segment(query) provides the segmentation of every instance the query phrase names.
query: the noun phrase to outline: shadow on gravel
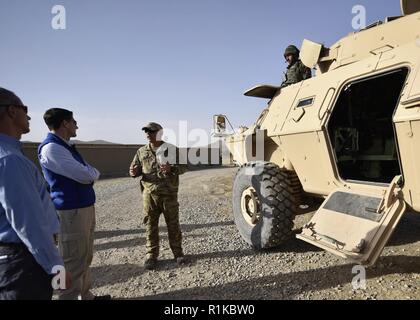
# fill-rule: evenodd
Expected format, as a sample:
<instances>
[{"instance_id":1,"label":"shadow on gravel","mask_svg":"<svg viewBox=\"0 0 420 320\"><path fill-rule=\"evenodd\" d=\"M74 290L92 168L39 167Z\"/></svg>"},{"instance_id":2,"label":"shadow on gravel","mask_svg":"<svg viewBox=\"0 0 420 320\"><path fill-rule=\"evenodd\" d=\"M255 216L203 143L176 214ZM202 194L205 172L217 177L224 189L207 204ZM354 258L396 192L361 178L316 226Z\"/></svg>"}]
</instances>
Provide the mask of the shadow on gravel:
<instances>
[{"instance_id":1,"label":"shadow on gravel","mask_svg":"<svg viewBox=\"0 0 420 320\"><path fill-rule=\"evenodd\" d=\"M137 237L139 238L134 238L122 240L106 242L106 243L95 244L94 247L94 251L99 251L111 249L119 249L133 247L144 247L146 243L146 239L143 237ZM182 236L186 239L193 238L200 238L203 236L199 235L195 235L185 234ZM160 239L165 239L165 241L168 241L167 233L166 232L158 234Z\"/></svg>"},{"instance_id":2,"label":"shadow on gravel","mask_svg":"<svg viewBox=\"0 0 420 320\"><path fill-rule=\"evenodd\" d=\"M136 229L122 230L118 229L120 230L107 230L95 231L94 238L96 239L109 238L126 235L139 235L139 234L144 232L144 229Z\"/></svg>"},{"instance_id":3,"label":"shadow on gravel","mask_svg":"<svg viewBox=\"0 0 420 320\"><path fill-rule=\"evenodd\" d=\"M196 254L189 256L190 263L193 263L199 260L206 259L213 259L220 258L231 259L234 257L239 257L237 258L248 256L254 256L259 253L252 249L245 249L247 250L243 250L221 251L217 251L198 254Z\"/></svg>"},{"instance_id":4,"label":"shadow on gravel","mask_svg":"<svg viewBox=\"0 0 420 320\"><path fill-rule=\"evenodd\" d=\"M119 249L139 246L137 247L144 246L145 244L145 238L141 237L142 238L134 238L125 240L115 241L108 242L94 245L94 251L99 251L111 249Z\"/></svg>"},{"instance_id":5,"label":"shadow on gravel","mask_svg":"<svg viewBox=\"0 0 420 320\"><path fill-rule=\"evenodd\" d=\"M138 229L116 230L103 230L95 232L95 239L99 239L116 237L120 236L129 235L139 235L145 232L145 228L136 228ZM189 232L197 229L219 227L234 225L233 221L226 221L224 222L219 222L203 224L181 224L181 228L182 232ZM162 226L158 228L160 232L166 232L168 227Z\"/></svg>"},{"instance_id":6,"label":"shadow on gravel","mask_svg":"<svg viewBox=\"0 0 420 320\"><path fill-rule=\"evenodd\" d=\"M145 260L143 258L136 264L121 264L113 265L97 266L91 267L91 271L95 287L107 286L111 285L124 283L133 278L137 278L145 273L153 273L165 270L168 271L176 269L188 268L192 263L188 262L184 265L178 266L174 259L159 259L157 263L156 268L152 271L146 270L143 265ZM140 282L138 285L142 285ZM102 275L106 275L105 277Z\"/></svg>"},{"instance_id":7,"label":"shadow on gravel","mask_svg":"<svg viewBox=\"0 0 420 320\"><path fill-rule=\"evenodd\" d=\"M125 264L111 265L99 266L91 267L91 271L93 282L96 287L106 286L116 284L123 283L133 278L137 278L146 271L143 266L143 261L140 261L139 264ZM106 275L105 277L102 275Z\"/></svg>"},{"instance_id":8,"label":"shadow on gravel","mask_svg":"<svg viewBox=\"0 0 420 320\"><path fill-rule=\"evenodd\" d=\"M181 230L187 232L193 231L197 229L207 229L217 227L229 226L234 225L234 222L232 221L223 221L225 222L220 222L201 224L181 224ZM166 228L163 229L166 230Z\"/></svg>"},{"instance_id":9,"label":"shadow on gravel","mask_svg":"<svg viewBox=\"0 0 420 320\"><path fill-rule=\"evenodd\" d=\"M410 213L405 213L403 217L397 227L387 246L396 246L414 243L420 241L420 214L416 213L408 212Z\"/></svg>"},{"instance_id":10,"label":"shadow on gravel","mask_svg":"<svg viewBox=\"0 0 420 320\"><path fill-rule=\"evenodd\" d=\"M265 252L270 253L288 253L286 252L295 253L319 252L324 250L317 247L307 243L298 239L292 239L287 242L283 244L279 247L266 250Z\"/></svg>"},{"instance_id":11,"label":"shadow on gravel","mask_svg":"<svg viewBox=\"0 0 420 320\"><path fill-rule=\"evenodd\" d=\"M328 289L351 283L354 274L352 274L352 264L344 265L321 269L315 269L290 273L279 274L274 276L269 276L235 282L217 286L205 287L191 288L164 293L151 296L138 297L133 299L140 299L151 300L155 299L170 300L193 299L197 300L210 299L238 300L279 299L292 299L297 295L306 292ZM371 279L385 275L406 273L407 274L412 273L416 274L420 268L420 257L406 256L397 255L384 257L380 259L380 267L374 267L367 269L367 278ZM367 284L369 290L369 281Z\"/></svg>"}]
</instances>

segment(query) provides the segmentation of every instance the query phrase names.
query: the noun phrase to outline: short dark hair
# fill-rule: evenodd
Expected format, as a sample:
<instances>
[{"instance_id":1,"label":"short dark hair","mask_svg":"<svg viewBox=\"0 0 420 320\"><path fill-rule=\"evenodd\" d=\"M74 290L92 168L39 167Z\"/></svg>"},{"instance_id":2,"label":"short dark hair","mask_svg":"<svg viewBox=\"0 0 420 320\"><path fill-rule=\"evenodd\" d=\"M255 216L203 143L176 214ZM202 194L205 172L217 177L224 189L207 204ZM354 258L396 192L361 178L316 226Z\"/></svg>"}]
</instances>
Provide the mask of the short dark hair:
<instances>
[{"instance_id":1,"label":"short dark hair","mask_svg":"<svg viewBox=\"0 0 420 320\"><path fill-rule=\"evenodd\" d=\"M46 124L50 130L54 130L59 129L59 128L64 120L68 121L72 119L73 117L73 112L70 111L65 109L57 108L52 108L48 110L47 110L44 115L43 117Z\"/></svg>"},{"instance_id":2,"label":"short dark hair","mask_svg":"<svg viewBox=\"0 0 420 320\"><path fill-rule=\"evenodd\" d=\"M0 87L0 119L3 119L6 113L6 107L14 105L19 105L21 104L20 100L16 95L16 94L11 91L4 88Z\"/></svg>"},{"instance_id":3,"label":"short dark hair","mask_svg":"<svg viewBox=\"0 0 420 320\"><path fill-rule=\"evenodd\" d=\"M0 87L0 105L4 105L11 104L9 105L19 104L19 99L14 92L11 91L4 88Z\"/></svg>"}]
</instances>

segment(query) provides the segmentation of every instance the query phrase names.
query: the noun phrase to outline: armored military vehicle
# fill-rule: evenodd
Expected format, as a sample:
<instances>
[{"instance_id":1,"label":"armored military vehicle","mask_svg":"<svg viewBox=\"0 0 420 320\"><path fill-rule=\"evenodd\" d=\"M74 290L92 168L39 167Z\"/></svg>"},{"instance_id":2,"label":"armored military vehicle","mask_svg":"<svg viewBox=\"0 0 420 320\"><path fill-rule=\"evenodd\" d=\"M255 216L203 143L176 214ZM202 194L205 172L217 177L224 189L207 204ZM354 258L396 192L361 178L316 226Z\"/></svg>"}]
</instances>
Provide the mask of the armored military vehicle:
<instances>
[{"instance_id":1,"label":"armored military vehicle","mask_svg":"<svg viewBox=\"0 0 420 320\"><path fill-rule=\"evenodd\" d=\"M312 218L295 237L359 264L368 266L374 264L406 210L420 212L420 1L402 1L402 15L387 18L341 39L329 48L315 42L304 40L301 49L301 60L306 66L317 69L314 77L285 88L265 85L254 87L244 95L267 99L269 103L253 126L230 134L226 130L226 115L216 115L214 122L216 135L222 136L234 160L240 167L236 175L233 188L233 207L235 224L245 241L259 249L279 246L294 235L293 228L294 218L311 199L321 199Z\"/></svg>"}]
</instances>

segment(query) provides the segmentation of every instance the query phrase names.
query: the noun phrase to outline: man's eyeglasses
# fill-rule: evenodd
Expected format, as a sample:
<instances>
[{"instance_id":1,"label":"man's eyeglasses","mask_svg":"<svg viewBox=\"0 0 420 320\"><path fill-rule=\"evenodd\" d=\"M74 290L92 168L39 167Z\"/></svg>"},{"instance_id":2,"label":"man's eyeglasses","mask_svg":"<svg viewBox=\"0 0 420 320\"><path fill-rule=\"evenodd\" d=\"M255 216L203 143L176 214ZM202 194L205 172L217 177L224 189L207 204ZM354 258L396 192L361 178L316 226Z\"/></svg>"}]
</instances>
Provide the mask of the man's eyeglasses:
<instances>
[{"instance_id":1,"label":"man's eyeglasses","mask_svg":"<svg viewBox=\"0 0 420 320\"><path fill-rule=\"evenodd\" d=\"M21 108L27 115L28 112L28 107L23 105L6 104L0 104L0 107L6 107L13 106Z\"/></svg>"},{"instance_id":2,"label":"man's eyeglasses","mask_svg":"<svg viewBox=\"0 0 420 320\"><path fill-rule=\"evenodd\" d=\"M77 126L77 121L76 121L73 119L72 119L68 122L72 122L73 124Z\"/></svg>"}]
</instances>

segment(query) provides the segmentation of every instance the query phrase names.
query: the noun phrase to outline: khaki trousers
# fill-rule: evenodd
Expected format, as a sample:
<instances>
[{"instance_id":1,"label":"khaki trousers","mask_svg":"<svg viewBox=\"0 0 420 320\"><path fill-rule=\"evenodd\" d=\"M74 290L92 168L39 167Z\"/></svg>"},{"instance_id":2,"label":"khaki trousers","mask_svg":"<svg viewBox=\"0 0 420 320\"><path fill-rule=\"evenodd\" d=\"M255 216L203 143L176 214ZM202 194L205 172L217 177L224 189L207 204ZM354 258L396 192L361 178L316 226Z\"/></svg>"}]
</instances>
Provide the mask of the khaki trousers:
<instances>
[{"instance_id":1,"label":"khaki trousers","mask_svg":"<svg viewBox=\"0 0 420 320\"><path fill-rule=\"evenodd\" d=\"M59 300L91 300L95 296L90 292L91 282L90 265L92 261L95 223L95 208L93 206L85 208L70 210L57 210L61 227L61 232L59 236L59 249L64 261L66 270L71 273L72 281L72 287L66 290L59 292L58 296Z\"/></svg>"}]
</instances>

